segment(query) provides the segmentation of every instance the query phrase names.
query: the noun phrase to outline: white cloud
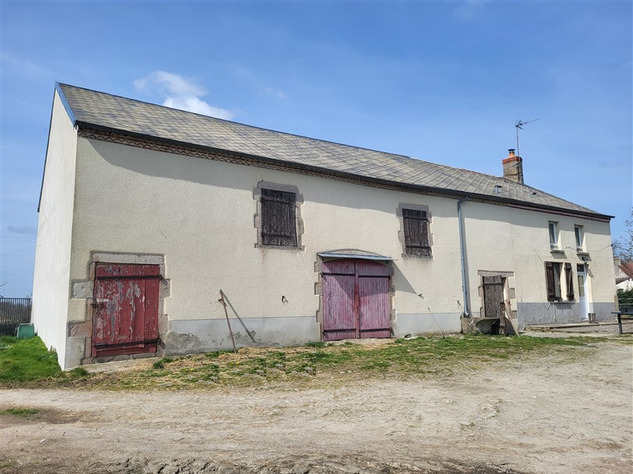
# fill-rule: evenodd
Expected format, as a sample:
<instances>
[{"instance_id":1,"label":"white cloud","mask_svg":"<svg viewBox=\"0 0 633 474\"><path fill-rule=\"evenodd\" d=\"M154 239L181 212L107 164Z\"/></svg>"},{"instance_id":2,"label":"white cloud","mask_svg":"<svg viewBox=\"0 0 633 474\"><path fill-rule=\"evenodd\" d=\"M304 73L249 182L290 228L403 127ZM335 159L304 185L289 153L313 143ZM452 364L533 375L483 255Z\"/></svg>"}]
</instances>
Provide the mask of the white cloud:
<instances>
[{"instance_id":1,"label":"white cloud","mask_svg":"<svg viewBox=\"0 0 633 474\"><path fill-rule=\"evenodd\" d=\"M55 76L52 72L41 65L28 59L7 53L6 51L3 51L1 55L2 66L6 71L10 71L31 81L49 81Z\"/></svg>"},{"instance_id":2,"label":"white cloud","mask_svg":"<svg viewBox=\"0 0 633 474\"><path fill-rule=\"evenodd\" d=\"M282 90L280 89L267 86L265 86L260 89L266 94L271 95L276 98L279 99L285 99L286 97L286 93Z\"/></svg>"},{"instance_id":3,"label":"white cloud","mask_svg":"<svg viewBox=\"0 0 633 474\"><path fill-rule=\"evenodd\" d=\"M230 119L234 117L234 113L228 110L217 107L211 105L201 98L207 95L207 91L203 88L195 83L195 80L185 78L179 75L170 73L165 71L156 71L143 78L134 80L134 87L138 90L157 94L163 97L163 105L167 107L179 109L224 119Z\"/></svg>"},{"instance_id":4,"label":"white cloud","mask_svg":"<svg viewBox=\"0 0 633 474\"><path fill-rule=\"evenodd\" d=\"M22 234L35 234L37 233L37 229L31 226L18 226L8 225L7 229L9 233Z\"/></svg>"}]
</instances>

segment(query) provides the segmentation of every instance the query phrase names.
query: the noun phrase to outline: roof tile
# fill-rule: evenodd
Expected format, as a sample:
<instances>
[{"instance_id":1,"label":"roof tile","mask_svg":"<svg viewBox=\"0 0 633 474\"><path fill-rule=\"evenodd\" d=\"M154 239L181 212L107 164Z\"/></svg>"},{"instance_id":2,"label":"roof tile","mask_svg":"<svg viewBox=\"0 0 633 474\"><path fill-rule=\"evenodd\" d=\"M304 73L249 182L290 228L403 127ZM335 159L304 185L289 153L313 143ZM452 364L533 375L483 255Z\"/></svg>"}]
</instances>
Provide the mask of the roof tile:
<instances>
[{"instance_id":1,"label":"roof tile","mask_svg":"<svg viewBox=\"0 0 633 474\"><path fill-rule=\"evenodd\" d=\"M362 178L383 180L399 185L427 188L457 194L479 195L492 199L517 201L526 205L542 206L603 217L607 217L589 209L525 185L503 178L438 164L401 155L382 152L269 130L147 103L63 84L59 84L59 88L77 121L81 123L120 132L137 134L161 140L166 140L274 160L288 164L304 166L353 175ZM501 192L494 195L493 188L501 185Z\"/></svg>"}]
</instances>

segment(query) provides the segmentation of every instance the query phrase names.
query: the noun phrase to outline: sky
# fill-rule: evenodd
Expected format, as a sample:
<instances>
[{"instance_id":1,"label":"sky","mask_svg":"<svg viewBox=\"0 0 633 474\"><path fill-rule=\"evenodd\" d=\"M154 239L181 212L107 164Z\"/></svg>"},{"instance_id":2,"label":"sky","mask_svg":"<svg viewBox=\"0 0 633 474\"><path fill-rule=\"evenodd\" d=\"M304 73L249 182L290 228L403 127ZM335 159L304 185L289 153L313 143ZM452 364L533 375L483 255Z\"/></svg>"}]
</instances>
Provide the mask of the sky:
<instances>
[{"instance_id":1,"label":"sky","mask_svg":"<svg viewBox=\"0 0 633 474\"><path fill-rule=\"evenodd\" d=\"M0 0L1 42L1 135L0 296L23 297L31 294L38 215L37 211L55 82L60 82L290 133L399 154L494 175L502 175L501 161L516 144L516 121L528 122L518 136L526 184L613 217L611 225L613 238L623 237L632 205L632 83L632 1L375 1L91 2L16 2Z\"/></svg>"}]
</instances>

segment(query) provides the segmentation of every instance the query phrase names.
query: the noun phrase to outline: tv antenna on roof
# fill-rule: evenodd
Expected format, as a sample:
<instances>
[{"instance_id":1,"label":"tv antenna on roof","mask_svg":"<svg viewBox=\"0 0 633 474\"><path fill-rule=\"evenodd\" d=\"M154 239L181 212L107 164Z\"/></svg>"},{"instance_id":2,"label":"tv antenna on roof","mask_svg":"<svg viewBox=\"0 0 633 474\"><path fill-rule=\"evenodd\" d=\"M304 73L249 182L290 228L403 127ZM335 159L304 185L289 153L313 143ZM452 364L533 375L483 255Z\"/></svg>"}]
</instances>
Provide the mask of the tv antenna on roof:
<instances>
[{"instance_id":1,"label":"tv antenna on roof","mask_svg":"<svg viewBox=\"0 0 633 474\"><path fill-rule=\"evenodd\" d=\"M521 156L519 150L519 129L523 130L523 126L532 122L539 120L539 118L536 118L531 120L525 121L520 120L520 119L515 122L516 134L517 147L516 148L516 154L517 156Z\"/></svg>"}]
</instances>

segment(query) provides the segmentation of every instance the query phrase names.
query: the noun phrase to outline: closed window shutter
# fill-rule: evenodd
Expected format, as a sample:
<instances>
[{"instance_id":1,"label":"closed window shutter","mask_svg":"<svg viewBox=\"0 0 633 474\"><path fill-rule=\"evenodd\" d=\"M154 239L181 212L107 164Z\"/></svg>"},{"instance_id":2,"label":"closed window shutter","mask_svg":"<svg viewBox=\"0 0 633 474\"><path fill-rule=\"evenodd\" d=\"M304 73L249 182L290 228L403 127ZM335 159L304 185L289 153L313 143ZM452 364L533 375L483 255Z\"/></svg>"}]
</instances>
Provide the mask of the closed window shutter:
<instances>
[{"instance_id":1,"label":"closed window shutter","mask_svg":"<svg viewBox=\"0 0 633 474\"><path fill-rule=\"evenodd\" d=\"M546 262L546 277L547 293L547 297L548 301L556 301L556 288L555 281L554 264L551 262Z\"/></svg>"},{"instance_id":2,"label":"closed window shutter","mask_svg":"<svg viewBox=\"0 0 633 474\"><path fill-rule=\"evenodd\" d=\"M296 196L294 193L267 189L262 189L261 200L261 222L262 242L264 245L287 246L297 246L296 223Z\"/></svg>"},{"instance_id":3,"label":"closed window shutter","mask_svg":"<svg viewBox=\"0 0 633 474\"><path fill-rule=\"evenodd\" d=\"M430 256L430 248L428 230L428 222L427 213L423 211L411 209L402 209L406 254Z\"/></svg>"},{"instance_id":4,"label":"closed window shutter","mask_svg":"<svg viewBox=\"0 0 633 474\"><path fill-rule=\"evenodd\" d=\"M565 275L566 279L567 299L569 301L573 301L575 297L574 292L573 280L572 267L570 263L565 263Z\"/></svg>"}]
</instances>

